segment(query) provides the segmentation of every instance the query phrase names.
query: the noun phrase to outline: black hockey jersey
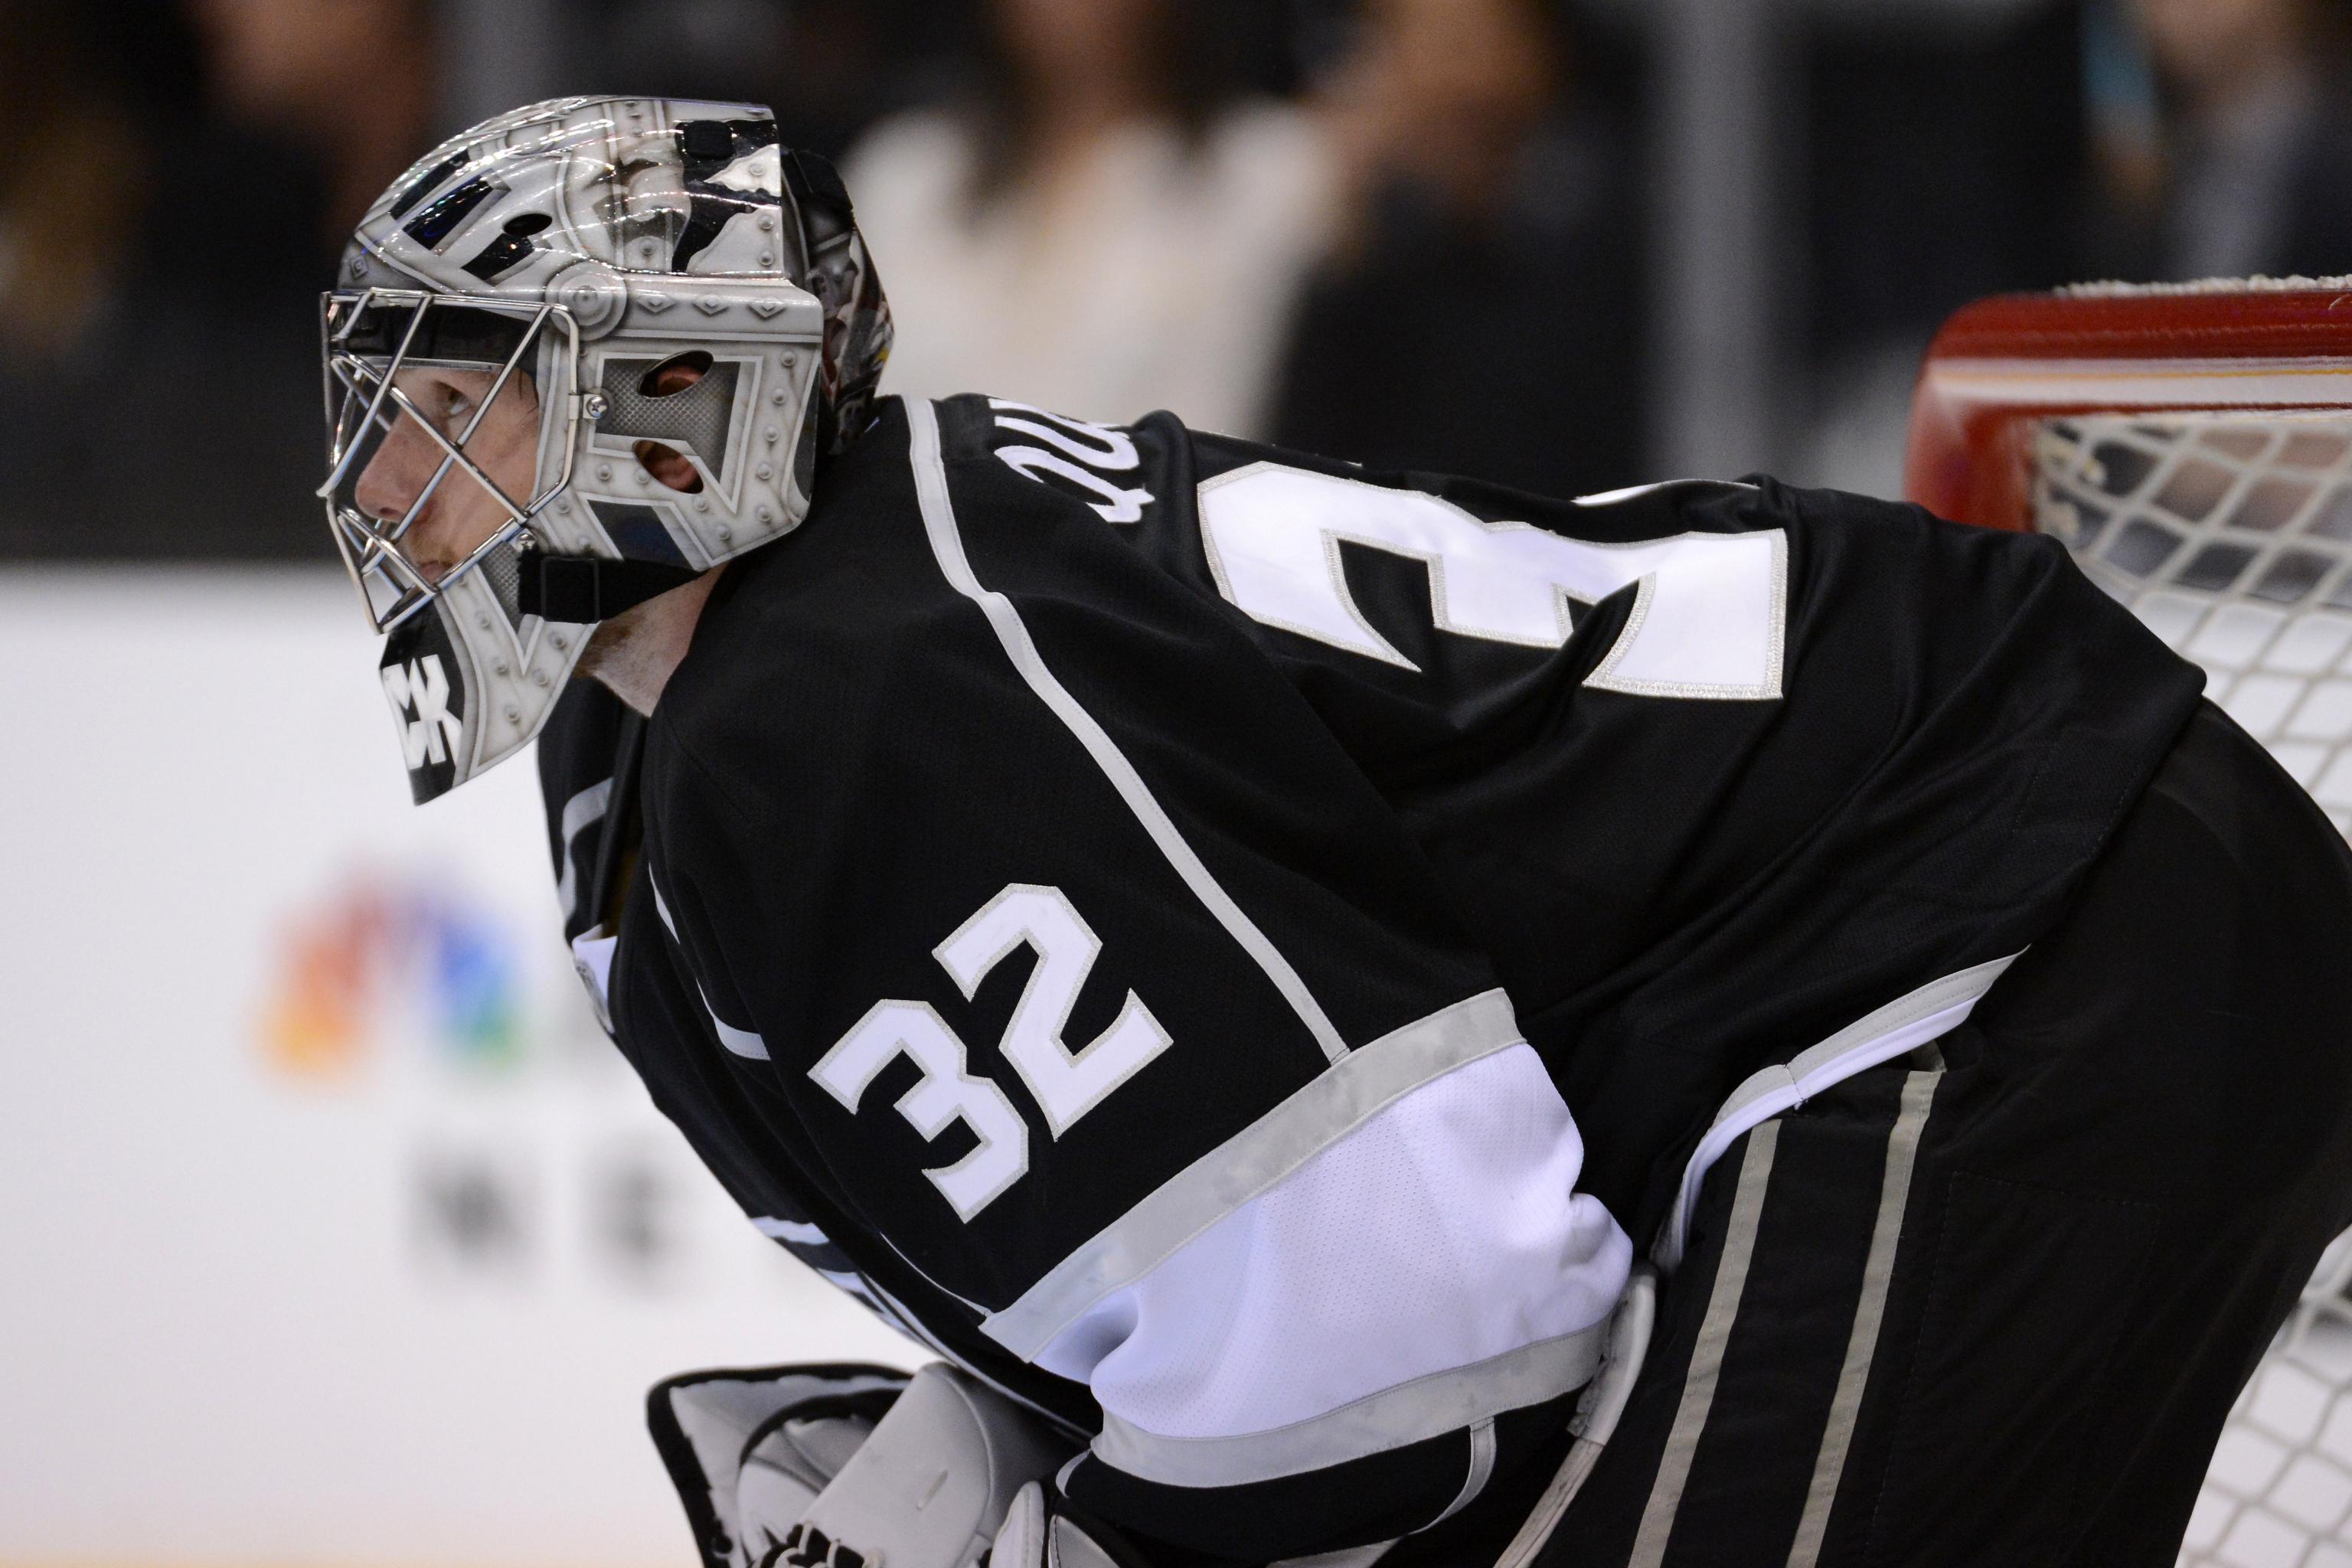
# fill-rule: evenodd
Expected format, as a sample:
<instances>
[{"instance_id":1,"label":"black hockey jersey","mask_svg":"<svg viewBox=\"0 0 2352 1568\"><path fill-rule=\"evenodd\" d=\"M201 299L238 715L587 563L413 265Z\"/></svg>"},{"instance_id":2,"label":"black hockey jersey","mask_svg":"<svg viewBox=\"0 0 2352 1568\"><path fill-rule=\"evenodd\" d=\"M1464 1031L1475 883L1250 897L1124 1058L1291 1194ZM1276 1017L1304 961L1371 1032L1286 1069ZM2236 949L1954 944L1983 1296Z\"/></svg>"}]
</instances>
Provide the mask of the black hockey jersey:
<instances>
[{"instance_id":1,"label":"black hockey jersey","mask_svg":"<svg viewBox=\"0 0 2352 1568\"><path fill-rule=\"evenodd\" d=\"M805 526L727 570L653 719L643 726L581 682L540 752L573 946L653 1096L760 1226L927 1341L1093 1439L1062 1483L1076 1501L1150 1539L1257 1562L1423 1531L1392 1562L1497 1544L1549 1470L1638 1240L1672 1264L1684 1193L1729 1138L1805 1093L1947 1029L2043 929L2191 710L2201 679L2079 575L2056 542L1946 525L1914 509L1770 484L1676 484L1563 503L1432 475L1378 475L1189 430L1166 414L1112 428L974 396L900 405L825 470Z\"/></svg>"}]
</instances>

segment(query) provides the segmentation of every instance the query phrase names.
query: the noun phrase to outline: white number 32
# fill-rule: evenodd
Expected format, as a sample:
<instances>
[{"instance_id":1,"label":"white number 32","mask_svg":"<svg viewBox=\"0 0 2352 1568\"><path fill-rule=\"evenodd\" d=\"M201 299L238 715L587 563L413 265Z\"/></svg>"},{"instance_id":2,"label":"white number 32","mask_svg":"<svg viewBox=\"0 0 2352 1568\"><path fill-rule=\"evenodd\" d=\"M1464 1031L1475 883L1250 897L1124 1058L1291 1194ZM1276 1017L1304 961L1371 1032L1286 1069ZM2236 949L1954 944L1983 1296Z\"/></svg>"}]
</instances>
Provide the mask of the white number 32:
<instances>
[{"instance_id":1,"label":"white number 32","mask_svg":"<svg viewBox=\"0 0 2352 1568\"><path fill-rule=\"evenodd\" d=\"M969 999L987 974L1024 944L1034 950L1037 959L998 1048L1038 1104L1055 1139L1168 1047L1171 1037L1131 990L1116 1019L1086 1047L1072 1051L1061 1036L1100 949L1100 942L1058 889L1013 883L1005 888L935 949L933 954ZM902 1054L916 1063L923 1076L896 1104L900 1114L928 1139L960 1120L974 1132L978 1144L960 1161L924 1173L966 1222L1012 1186L1028 1170L1028 1128L999 1085L967 1070L967 1047L933 1008L923 1003L894 1000L878 1003L811 1068L811 1077L853 1113L882 1068Z\"/></svg>"}]
</instances>

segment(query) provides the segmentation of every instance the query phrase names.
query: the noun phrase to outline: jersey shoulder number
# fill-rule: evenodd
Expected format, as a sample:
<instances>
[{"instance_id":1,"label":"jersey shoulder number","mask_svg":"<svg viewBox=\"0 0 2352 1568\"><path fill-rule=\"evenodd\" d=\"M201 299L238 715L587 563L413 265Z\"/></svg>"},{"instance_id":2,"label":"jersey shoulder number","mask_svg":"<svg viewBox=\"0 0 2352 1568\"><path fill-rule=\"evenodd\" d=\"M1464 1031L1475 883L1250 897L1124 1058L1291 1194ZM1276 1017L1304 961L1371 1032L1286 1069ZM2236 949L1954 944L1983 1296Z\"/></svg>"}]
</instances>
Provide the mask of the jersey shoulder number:
<instances>
[{"instance_id":1,"label":"jersey shoulder number","mask_svg":"<svg viewBox=\"0 0 2352 1568\"><path fill-rule=\"evenodd\" d=\"M1638 595L1623 631L1583 684L1592 688L1644 696L1724 700L1769 700L1780 697L1786 614L1787 547L1784 531L1694 532L1631 543L1599 543L1517 521L1487 521L1433 494L1260 461L1205 480L1199 487L1200 535L1216 586L1228 601L1259 622L1408 670L1418 668L1370 624L1349 593L1339 545L1347 542L1424 563L1435 626L1455 635L1537 647L1560 648L1573 632L1573 604L1591 604L1631 586Z\"/></svg>"}]
</instances>

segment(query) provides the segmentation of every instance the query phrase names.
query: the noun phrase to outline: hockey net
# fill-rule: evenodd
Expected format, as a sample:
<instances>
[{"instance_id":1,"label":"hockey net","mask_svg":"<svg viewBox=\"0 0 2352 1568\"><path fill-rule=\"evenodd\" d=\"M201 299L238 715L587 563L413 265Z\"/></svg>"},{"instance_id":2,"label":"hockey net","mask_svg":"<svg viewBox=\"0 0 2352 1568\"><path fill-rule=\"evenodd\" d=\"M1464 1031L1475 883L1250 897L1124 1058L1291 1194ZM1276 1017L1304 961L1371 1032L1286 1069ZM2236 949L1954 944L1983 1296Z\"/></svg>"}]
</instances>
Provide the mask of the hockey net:
<instances>
[{"instance_id":1,"label":"hockey net","mask_svg":"<svg viewBox=\"0 0 2352 1568\"><path fill-rule=\"evenodd\" d=\"M2173 287L2097 286L1984 300L1955 315L1931 347L1914 404L1906 475L1909 498L1959 521L2046 532L2065 542L2087 574L2209 675L2208 694L2267 746L2347 834L2352 834L2352 279L2251 280ZM2250 1568L2305 1564L2352 1567L2352 1237L2334 1244L2295 1311L2233 1408L2192 1518L2180 1563Z\"/></svg>"}]
</instances>

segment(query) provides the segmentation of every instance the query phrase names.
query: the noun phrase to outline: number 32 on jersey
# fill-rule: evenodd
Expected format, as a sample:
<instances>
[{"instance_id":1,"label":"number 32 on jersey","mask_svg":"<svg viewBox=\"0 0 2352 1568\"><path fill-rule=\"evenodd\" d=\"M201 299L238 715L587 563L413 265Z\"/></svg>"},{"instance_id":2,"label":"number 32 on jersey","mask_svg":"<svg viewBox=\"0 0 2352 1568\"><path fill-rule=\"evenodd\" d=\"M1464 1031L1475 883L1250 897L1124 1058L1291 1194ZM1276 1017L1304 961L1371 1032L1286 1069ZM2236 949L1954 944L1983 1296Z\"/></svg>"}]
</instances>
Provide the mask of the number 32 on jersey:
<instances>
[{"instance_id":1,"label":"number 32 on jersey","mask_svg":"<svg viewBox=\"0 0 2352 1568\"><path fill-rule=\"evenodd\" d=\"M1100 942L1058 889L1016 884L1006 887L932 952L967 998L973 996L986 974L1024 944L1037 959L998 1047L1043 1112L1055 1139L1166 1048L1171 1037L1131 990L1114 1021L1086 1047L1072 1051L1062 1034L1100 950ZM895 1108L927 1140L960 1120L976 1135L977 1144L962 1160L924 1173L966 1222L1010 1187L1028 1170L1028 1127L1010 1099L993 1080L969 1072L966 1045L929 1004L892 999L877 1004L811 1068L811 1077L854 1114L873 1079L899 1055L913 1060L923 1075Z\"/></svg>"}]
</instances>

